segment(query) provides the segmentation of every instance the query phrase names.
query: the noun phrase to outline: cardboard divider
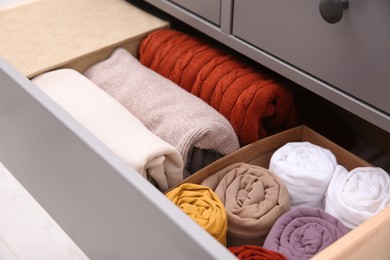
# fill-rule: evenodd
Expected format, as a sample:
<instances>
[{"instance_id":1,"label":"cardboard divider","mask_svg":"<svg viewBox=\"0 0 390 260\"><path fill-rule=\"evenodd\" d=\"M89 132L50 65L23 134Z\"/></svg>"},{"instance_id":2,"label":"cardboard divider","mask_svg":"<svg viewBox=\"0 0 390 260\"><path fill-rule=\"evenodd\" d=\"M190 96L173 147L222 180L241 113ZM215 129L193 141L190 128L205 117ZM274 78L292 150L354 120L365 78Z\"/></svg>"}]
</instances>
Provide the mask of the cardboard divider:
<instances>
[{"instance_id":1,"label":"cardboard divider","mask_svg":"<svg viewBox=\"0 0 390 260\"><path fill-rule=\"evenodd\" d=\"M268 168L270 159L275 151L286 143L291 142L307 141L328 149L332 151L336 157L338 162L349 170L361 166L371 166L370 164L324 137L308 127L302 125L265 138L251 144L247 145L232 153L227 155L190 176L177 186L183 183L196 183L198 184L208 177L234 163L243 162Z\"/></svg>"},{"instance_id":2,"label":"cardboard divider","mask_svg":"<svg viewBox=\"0 0 390 260\"><path fill-rule=\"evenodd\" d=\"M350 170L359 167L373 166L364 160L348 151L306 126L302 125L262 139L243 147L236 151L216 161L190 176L181 183L170 189L172 189L184 183L191 183L200 184L203 180L230 165L240 162L244 162L268 168L271 157L274 152L288 142L292 142L307 141L330 150L336 157L339 164ZM390 255L390 244L387 242L390 238L390 207L387 207L385 210L363 223L321 252L312 258L317 260L324 259L356 259L363 256L378 256L378 259L388 259L382 257ZM372 235L375 238L371 239Z\"/></svg>"}]
</instances>

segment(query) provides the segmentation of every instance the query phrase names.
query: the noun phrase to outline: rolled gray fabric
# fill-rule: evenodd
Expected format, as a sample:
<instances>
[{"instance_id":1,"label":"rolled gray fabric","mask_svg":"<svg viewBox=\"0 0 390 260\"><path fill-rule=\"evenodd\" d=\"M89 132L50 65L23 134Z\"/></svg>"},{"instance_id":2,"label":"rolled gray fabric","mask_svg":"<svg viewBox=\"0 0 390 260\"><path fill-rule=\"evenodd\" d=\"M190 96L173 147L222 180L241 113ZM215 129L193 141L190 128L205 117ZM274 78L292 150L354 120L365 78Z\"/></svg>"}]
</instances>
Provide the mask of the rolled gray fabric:
<instances>
[{"instance_id":1,"label":"rolled gray fabric","mask_svg":"<svg viewBox=\"0 0 390 260\"><path fill-rule=\"evenodd\" d=\"M188 165L189 153L195 148L211 150L224 155L231 153L239 148L238 139L230 122L218 112L199 98L184 90L171 81L151 70L143 65L125 49L117 48L108 59L90 67L84 74L88 78L118 101L142 122L152 132L177 148L183 158L184 164Z\"/></svg>"}]
</instances>

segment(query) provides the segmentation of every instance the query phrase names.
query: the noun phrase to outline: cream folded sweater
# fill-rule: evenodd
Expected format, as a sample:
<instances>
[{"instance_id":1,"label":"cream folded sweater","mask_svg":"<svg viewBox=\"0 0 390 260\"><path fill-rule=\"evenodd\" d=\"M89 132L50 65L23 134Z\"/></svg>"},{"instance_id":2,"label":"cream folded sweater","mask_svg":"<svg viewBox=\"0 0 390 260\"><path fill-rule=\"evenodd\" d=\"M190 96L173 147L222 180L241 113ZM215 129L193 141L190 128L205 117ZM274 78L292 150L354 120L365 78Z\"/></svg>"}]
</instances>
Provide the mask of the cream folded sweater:
<instances>
[{"instance_id":1,"label":"cream folded sweater","mask_svg":"<svg viewBox=\"0 0 390 260\"><path fill-rule=\"evenodd\" d=\"M189 155L195 148L211 150L224 155L232 152L239 148L238 139L230 123L218 112L202 100L181 88L174 83L143 65L125 49L117 48L108 59L90 67L84 74L97 85L117 100L142 122L152 132L177 148L182 156L185 166L188 162Z\"/></svg>"},{"instance_id":2,"label":"cream folded sweater","mask_svg":"<svg viewBox=\"0 0 390 260\"><path fill-rule=\"evenodd\" d=\"M152 133L135 117L114 99L81 74L74 70L68 69L61 69L45 73L36 77L31 81L61 106L66 111L124 160L130 164L137 172L157 186L162 192L182 181L183 177L183 162L178 151L172 146Z\"/></svg>"}]
</instances>

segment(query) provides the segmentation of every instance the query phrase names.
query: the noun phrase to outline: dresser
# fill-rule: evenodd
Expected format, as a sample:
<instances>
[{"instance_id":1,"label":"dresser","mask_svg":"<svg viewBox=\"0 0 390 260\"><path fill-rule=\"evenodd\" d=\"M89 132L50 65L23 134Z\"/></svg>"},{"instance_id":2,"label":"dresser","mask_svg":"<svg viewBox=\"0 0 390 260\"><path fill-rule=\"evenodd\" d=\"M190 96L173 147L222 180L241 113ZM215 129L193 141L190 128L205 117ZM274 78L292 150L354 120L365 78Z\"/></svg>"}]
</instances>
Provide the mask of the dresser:
<instances>
[{"instance_id":1,"label":"dresser","mask_svg":"<svg viewBox=\"0 0 390 260\"><path fill-rule=\"evenodd\" d=\"M320 15L318 1L269 1L235 0L189 1L184 0L166 1L158 0L136 1L110 0L37 0L7 13L6 26L1 32L0 38L11 40L17 44L0 44L0 160L34 198L51 216L89 259L234 259L233 255L176 207L161 193L35 86L29 79L46 71L66 67L82 71L93 63L104 59L117 47L123 47L135 54L139 43L149 32L178 23L183 23L261 64L329 101L348 115L353 113L354 119L344 118L352 125L363 126L358 134L365 138L380 132L370 142L387 144L390 128L388 94L390 59L390 31L386 29L390 19L386 14L390 7L388 1L379 1L368 8L365 1L354 1L344 10L340 21L331 24ZM316 259L346 259L350 252L360 248L370 256L384 257L390 253L389 233L383 232L390 224L388 215L379 217L377 229L381 231L375 241L382 241L376 245L361 243L375 235L362 232L345 248L341 244ZM33 16L39 14L41 18L33 21L41 26L29 26L28 19L18 23L18 17L27 10ZM46 22L50 20L51 35L47 36ZM38 32L43 34L36 38Z\"/></svg>"}]
</instances>

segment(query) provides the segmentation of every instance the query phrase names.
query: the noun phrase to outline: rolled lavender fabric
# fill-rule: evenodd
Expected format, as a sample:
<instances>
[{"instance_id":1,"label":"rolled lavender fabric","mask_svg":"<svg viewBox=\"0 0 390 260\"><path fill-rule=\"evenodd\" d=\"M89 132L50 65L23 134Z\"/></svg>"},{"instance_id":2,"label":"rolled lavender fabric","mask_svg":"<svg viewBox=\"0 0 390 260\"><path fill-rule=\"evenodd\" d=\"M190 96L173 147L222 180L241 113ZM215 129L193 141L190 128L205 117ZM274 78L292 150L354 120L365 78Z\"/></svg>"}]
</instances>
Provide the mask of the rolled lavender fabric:
<instances>
[{"instance_id":1,"label":"rolled lavender fabric","mask_svg":"<svg viewBox=\"0 0 390 260\"><path fill-rule=\"evenodd\" d=\"M238 139L229 121L202 100L181 88L174 83L143 65L125 49L117 48L108 59L92 66L84 73L87 77L117 100L142 122L151 131L178 149L186 166L190 160L189 156L195 148L215 151L223 155L233 152L239 148Z\"/></svg>"},{"instance_id":2,"label":"rolled lavender fabric","mask_svg":"<svg viewBox=\"0 0 390 260\"><path fill-rule=\"evenodd\" d=\"M362 223L380 212L390 205L390 178L389 174L379 167L359 167L349 171L339 164L336 169L325 196L325 211L336 217L349 229L353 229Z\"/></svg>"},{"instance_id":3,"label":"rolled lavender fabric","mask_svg":"<svg viewBox=\"0 0 390 260\"><path fill-rule=\"evenodd\" d=\"M291 142L286 144L274 152L270 161L269 169L277 175L287 186L291 199L291 208L302 207L310 207L323 209L323 202L326 190L337 165L337 160L333 153L329 150L309 142Z\"/></svg>"},{"instance_id":4,"label":"rolled lavender fabric","mask_svg":"<svg viewBox=\"0 0 390 260\"><path fill-rule=\"evenodd\" d=\"M339 220L321 209L311 208L295 208L286 213L277 220L268 235L263 245L264 248L281 253L290 260L302 260L309 259L339 239L349 231Z\"/></svg>"},{"instance_id":5,"label":"rolled lavender fabric","mask_svg":"<svg viewBox=\"0 0 390 260\"><path fill-rule=\"evenodd\" d=\"M155 135L151 132L135 117L114 99L81 74L74 70L68 69L61 69L44 73L32 79L32 82L36 85L59 105L105 144L114 152L136 170L140 174L154 184L163 192L183 180L183 162L178 151L171 145Z\"/></svg>"},{"instance_id":6,"label":"rolled lavender fabric","mask_svg":"<svg viewBox=\"0 0 390 260\"><path fill-rule=\"evenodd\" d=\"M262 167L243 163L237 163L227 167L205 179L201 184L210 188L215 192L222 202L226 209L228 220L227 242L229 246L254 245L261 245L275 222L278 218L290 209L290 200L286 186L282 182L278 177L267 169Z\"/></svg>"}]
</instances>

